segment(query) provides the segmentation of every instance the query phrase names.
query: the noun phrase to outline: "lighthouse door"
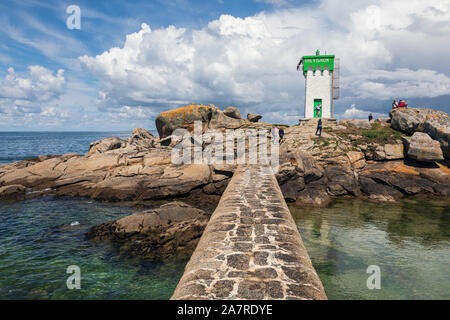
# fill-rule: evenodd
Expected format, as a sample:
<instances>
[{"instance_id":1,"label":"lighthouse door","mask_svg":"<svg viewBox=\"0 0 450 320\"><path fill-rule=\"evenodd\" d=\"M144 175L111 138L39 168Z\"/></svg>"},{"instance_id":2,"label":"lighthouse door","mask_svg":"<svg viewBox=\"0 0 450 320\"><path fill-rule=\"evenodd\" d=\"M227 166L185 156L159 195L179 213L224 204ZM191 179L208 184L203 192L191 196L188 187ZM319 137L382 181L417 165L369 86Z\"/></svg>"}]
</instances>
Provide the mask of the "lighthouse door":
<instances>
[{"instance_id":1,"label":"lighthouse door","mask_svg":"<svg viewBox=\"0 0 450 320\"><path fill-rule=\"evenodd\" d=\"M317 117L321 118L322 116L322 99L314 99L314 118L318 118ZM316 107L319 106L320 108L320 109Z\"/></svg>"}]
</instances>

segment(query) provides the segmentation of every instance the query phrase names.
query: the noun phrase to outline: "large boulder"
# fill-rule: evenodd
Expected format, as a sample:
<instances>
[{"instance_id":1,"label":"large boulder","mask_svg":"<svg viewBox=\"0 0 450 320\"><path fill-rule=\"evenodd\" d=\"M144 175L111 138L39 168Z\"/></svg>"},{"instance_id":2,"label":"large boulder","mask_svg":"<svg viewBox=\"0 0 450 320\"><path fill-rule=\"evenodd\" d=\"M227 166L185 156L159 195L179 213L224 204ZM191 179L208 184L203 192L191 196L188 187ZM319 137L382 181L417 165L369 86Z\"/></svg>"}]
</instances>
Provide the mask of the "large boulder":
<instances>
[{"instance_id":1,"label":"large boulder","mask_svg":"<svg viewBox=\"0 0 450 320\"><path fill-rule=\"evenodd\" d=\"M407 165L402 161L389 161L385 162L378 162L366 165L359 175L362 192L374 198L377 194L382 198L388 198L390 201L395 200L403 195L433 195L448 196L450 191L450 187L447 183L447 178L448 174L443 169L432 170L427 168L415 167ZM435 177L440 176L440 178Z\"/></svg>"},{"instance_id":2,"label":"large boulder","mask_svg":"<svg viewBox=\"0 0 450 320\"><path fill-rule=\"evenodd\" d=\"M156 119L156 125L160 138L163 139L171 135L177 128L185 129L191 132L194 130L194 121L201 121L203 125L203 130L210 128L213 129L223 128L228 129L237 129L247 122L243 119L232 117L226 114L237 114L234 112L229 112L225 113L217 107L213 105L206 106L204 105L190 105L172 110L167 111L160 113ZM230 111L230 107L226 110Z\"/></svg>"},{"instance_id":3,"label":"large boulder","mask_svg":"<svg viewBox=\"0 0 450 320\"><path fill-rule=\"evenodd\" d=\"M443 152L443 156L447 159L450 159L450 118L448 114L442 111L422 108L401 108L390 111L391 122L391 126L393 129L401 131L407 134L411 135L415 132L424 132L430 135L432 139L439 141Z\"/></svg>"},{"instance_id":4,"label":"large boulder","mask_svg":"<svg viewBox=\"0 0 450 320\"><path fill-rule=\"evenodd\" d=\"M250 113L247 114L247 119L251 122L258 122L262 117L261 115Z\"/></svg>"},{"instance_id":5,"label":"large boulder","mask_svg":"<svg viewBox=\"0 0 450 320\"><path fill-rule=\"evenodd\" d=\"M96 141L90 144L90 149L89 147L88 155L90 155L98 153L104 153L108 151L121 148L125 146L126 146L126 141L116 137L109 137L111 138L107 138L100 140Z\"/></svg>"},{"instance_id":6,"label":"large boulder","mask_svg":"<svg viewBox=\"0 0 450 320\"><path fill-rule=\"evenodd\" d=\"M24 186L20 185L7 185L9 186L0 187L0 200L21 200L25 198L25 193L26 189Z\"/></svg>"},{"instance_id":7,"label":"large boulder","mask_svg":"<svg viewBox=\"0 0 450 320\"><path fill-rule=\"evenodd\" d=\"M428 134L420 132L415 132L412 137L403 137L407 151L407 156L412 159L417 161L426 162L432 162L444 160L443 153L440 146L439 142L432 139Z\"/></svg>"},{"instance_id":8,"label":"large boulder","mask_svg":"<svg viewBox=\"0 0 450 320\"><path fill-rule=\"evenodd\" d=\"M91 228L86 235L87 239L98 241L107 240L111 240L118 243L122 246L121 250L152 259L163 259L181 253L188 253L193 251L206 226L209 216L202 210L190 206L181 202L173 202L168 204L163 205L159 208L136 213L118 220L105 223Z\"/></svg>"},{"instance_id":9,"label":"large boulder","mask_svg":"<svg viewBox=\"0 0 450 320\"><path fill-rule=\"evenodd\" d=\"M147 130L140 128L135 128L132 133L131 137L127 138L127 143L131 146L135 147L137 151L142 151L147 150L151 148L156 148L157 144L155 137Z\"/></svg>"},{"instance_id":10,"label":"large boulder","mask_svg":"<svg viewBox=\"0 0 450 320\"><path fill-rule=\"evenodd\" d=\"M339 121L339 124L348 127L363 128L368 129L370 128L370 124L367 120L353 119L344 119Z\"/></svg>"},{"instance_id":11,"label":"large boulder","mask_svg":"<svg viewBox=\"0 0 450 320\"><path fill-rule=\"evenodd\" d=\"M227 116L228 116L235 119L242 119L239 109L235 108L237 107L230 106L229 107L225 109L223 113Z\"/></svg>"},{"instance_id":12,"label":"large boulder","mask_svg":"<svg viewBox=\"0 0 450 320\"><path fill-rule=\"evenodd\" d=\"M365 155L367 160L374 160L379 161L404 159L404 147L402 143L395 143L393 144L383 144L385 145L373 144L369 145L365 150Z\"/></svg>"}]
</instances>

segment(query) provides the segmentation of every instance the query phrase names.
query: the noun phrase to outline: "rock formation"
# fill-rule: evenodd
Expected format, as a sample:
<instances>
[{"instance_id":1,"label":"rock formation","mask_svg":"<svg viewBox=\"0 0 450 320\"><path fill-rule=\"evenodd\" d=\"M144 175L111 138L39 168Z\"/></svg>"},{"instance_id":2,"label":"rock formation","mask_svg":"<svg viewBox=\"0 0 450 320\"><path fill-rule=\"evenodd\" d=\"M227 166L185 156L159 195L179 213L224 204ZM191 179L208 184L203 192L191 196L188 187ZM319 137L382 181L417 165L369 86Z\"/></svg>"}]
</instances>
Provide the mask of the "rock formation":
<instances>
[{"instance_id":1,"label":"rock formation","mask_svg":"<svg viewBox=\"0 0 450 320\"><path fill-rule=\"evenodd\" d=\"M117 220L101 224L90 229L86 235L87 239L98 241L110 240L122 245L121 251L143 256L152 259L163 259L175 255L192 253L206 226L209 216L202 210L194 208L182 202L173 202L163 205L158 208L136 213Z\"/></svg>"},{"instance_id":2,"label":"rock formation","mask_svg":"<svg viewBox=\"0 0 450 320\"><path fill-rule=\"evenodd\" d=\"M238 109L236 113L235 107L230 107L224 112L214 105L204 106L206 105L191 105L160 113L156 119L156 127L161 138L165 138L171 135L176 129L180 128L188 130L192 132L194 128L194 121L202 121L204 130L209 129L236 129L241 127L248 122L241 118Z\"/></svg>"},{"instance_id":3,"label":"rock formation","mask_svg":"<svg viewBox=\"0 0 450 320\"><path fill-rule=\"evenodd\" d=\"M392 122L374 120L368 127L359 121L343 121L339 123L324 119L322 137L315 136L316 124L314 120L286 128L284 138L280 148L280 163L277 179L286 199L299 205L324 206L334 197L343 196L361 196L380 201L393 201L405 195L448 196L450 185L450 171L444 163L423 162L441 160L438 145L432 140L422 142L414 138L425 132L439 141L443 157L448 160L445 152L448 115L441 112L425 111L424 116L413 109L392 111ZM136 128L128 139L108 138L93 143L86 155L70 154L59 156L43 156L0 166L0 199L25 198L47 195L87 197L108 201L143 201L159 199L171 199L196 195L207 197L222 195L236 167L228 164L172 164L171 157L172 147L181 141L170 137L171 133L179 126L189 129L195 119L203 120L203 128L258 128L271 129L272 125L237 118L238 113L232 107L223 112L217 107L194 105L162 113L156 122L162 136L170 136L162 139L154 137L147 130ZM202 141L201 145L204 150L224 141ZM407 137L401 132L416 133L414 137ZM171 139L168 147L162 144L167 139ZM405 153L409 159L404 160ZM414 161L422 161L419 165ZM236 149L229 151L236 153Z\"/></svg>"},{"instance_id":4,"label":"rock formation","mask_svg":"<svg viewBox=\"0 0 450 320\"><path fill-rule=\"evenodd\" d=\"M250 113L247 114L247 119L251 122L258 122L262 117L261 115Z\"/></svg>"},{"instance_id":5,"label":"rock formation","mask_svg":"<svg viewBox=\"0 0 450 320\"><path fill-rule=\"evenodd\" d=\"M439 141L445 158L450 160L450 118L448 114L442 111L420 108L399 108L390 112L391 122L392 128L403 132L411 136L415 132L423 132L428 134L434 140Z\"/></svg>"},{"instance_id":6,"label":"rock formation","mask_svg":"<svg viewBox=\"0 0 450 320\"><path fill-rule=\"evenodd\" d=\"M406 146L407 152L407 156L412 159L419 161L426 162L433 162L445 160L444 159L440 144L438 141L432 139L428 134L420 132L416 132L410 137L403 137Z\"/></svg>"}]
</instances>

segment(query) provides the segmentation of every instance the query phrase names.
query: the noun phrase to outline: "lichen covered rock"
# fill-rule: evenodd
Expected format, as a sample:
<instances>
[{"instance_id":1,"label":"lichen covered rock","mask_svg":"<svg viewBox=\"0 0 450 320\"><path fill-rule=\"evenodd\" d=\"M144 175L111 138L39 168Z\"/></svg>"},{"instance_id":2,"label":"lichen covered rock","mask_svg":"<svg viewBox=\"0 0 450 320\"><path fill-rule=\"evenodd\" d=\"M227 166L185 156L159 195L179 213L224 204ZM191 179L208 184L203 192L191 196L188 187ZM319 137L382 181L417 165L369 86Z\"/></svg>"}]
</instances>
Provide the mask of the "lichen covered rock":
<instances>
[{"instance_id":1,"label":"lichen covered rock","mask_svg":"<svg viewBox=\"0 0 450 320\"><path fill-rule=\"evenodd\" d=\"M407 145L407 156L412 159L417 161L426 162L432 162L444 160L443 154L439 142L432 139L428 134L420 132L415 132L412 137L403 137L406 147Z\"/></svg>"}]
</instances>

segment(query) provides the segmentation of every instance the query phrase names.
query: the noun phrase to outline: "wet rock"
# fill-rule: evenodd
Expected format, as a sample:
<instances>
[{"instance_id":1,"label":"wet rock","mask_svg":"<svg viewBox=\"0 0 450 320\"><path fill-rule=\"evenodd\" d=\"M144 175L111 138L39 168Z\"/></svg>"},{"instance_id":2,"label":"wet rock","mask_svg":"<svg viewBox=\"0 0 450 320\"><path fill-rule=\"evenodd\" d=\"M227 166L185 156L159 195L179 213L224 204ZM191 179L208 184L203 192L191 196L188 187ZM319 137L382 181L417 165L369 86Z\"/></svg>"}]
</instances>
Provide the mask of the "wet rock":
<instances>
[{"instance_id":1,"label":"wet rock","mask_svg":"<svg viewBox=\"0 0 450 320\"><path fill-rule=\"evenodd\" d=\"M407 156L412 159L419 161L426 162L432 162L444 160L443 154L439 142L432 139L428 134L420 132L415 132L412 137L403 137L407 151Z\"/></svg>"},{"instance_id":2,"label":"wet rock","mask_svg":"<svg viewBox=\"0 0 450 320\"><path fill-rule=\"evenodd\" d=\"M331 201L331 199L327 192L327 188L325 183L327 179L323 179L314 181L307 184L303 190L299 192L296 202L296 205L300 206L323 207L327 206Z\"/></svg>"},{"instance_id":3,"label":"wet rock","mask_svg":"<svg viewBox=\"0 0 450 320\"><path fill-rule=\"evenodd\" d=\"M334 196L341 196L346 195L359 196L360 192L357 181L353 172L347 168L343 167L332 166L327 167L325 172L327 179L327 191L329 195Z\"/></svg>"},{"instance_id":4,"label":"wet rock","mask_svg":"<svg viewBox=\"0 0 450 320\"><path fill-rule=\"evenodd\" d=\"M208 215L202 210L190 206L181 202L173 202L162 206L159 208L136 213L118 220L102 224L91 228L86 235L87 239L98 241L109 240L120 243L125 251L152 259L157 259L166 258L180 253L191 252L195 247L208 221Z\"/></svg>"},{"instance_id":5,"label":"wet rock","mask_svg":"<svg viewBox=\"0 0 450 320\"><path fill-rule=\"evenodd\" d=\"M25 195L26 189L24 186L20 185L7 185L9 186L0 187L0 200L21 200L25 198Z\"/></svg>"}]
</instances>

